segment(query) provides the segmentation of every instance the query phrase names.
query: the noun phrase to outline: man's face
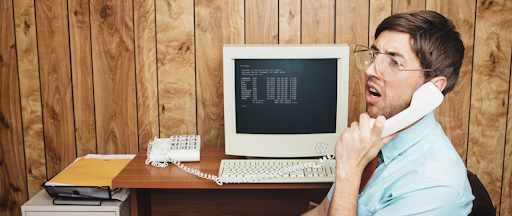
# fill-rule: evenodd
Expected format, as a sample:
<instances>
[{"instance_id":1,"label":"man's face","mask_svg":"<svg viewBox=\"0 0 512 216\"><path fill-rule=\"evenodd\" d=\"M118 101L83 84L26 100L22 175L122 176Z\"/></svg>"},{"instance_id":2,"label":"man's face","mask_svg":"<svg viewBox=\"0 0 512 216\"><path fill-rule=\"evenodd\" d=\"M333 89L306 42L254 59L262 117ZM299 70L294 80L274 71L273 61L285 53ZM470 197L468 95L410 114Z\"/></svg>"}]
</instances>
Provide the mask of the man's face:
<instances>
[{"instance_id":1,"label":"man's face","mask_svg":"<svg viewBox=\"0 0 512 216\"><path fill-rule=\"evenodd\" d=\"M366 86L366 99L369 115L373 118L382 115L388 119L408 107L412 98L412 94L424 83L424 79L423 72L417 71L398 71L398 76L394 79L385 80L380 75L388 73L394 73L387 67L379 66L379 59L384 57L378 54L375 61L365 70ZM381 52L393 55L399 62L403 68L421 68L420 61L414 53L411 47L409 34L401 32L386 30L380 34L371 47Z\"/></svg>"}]
</instances>

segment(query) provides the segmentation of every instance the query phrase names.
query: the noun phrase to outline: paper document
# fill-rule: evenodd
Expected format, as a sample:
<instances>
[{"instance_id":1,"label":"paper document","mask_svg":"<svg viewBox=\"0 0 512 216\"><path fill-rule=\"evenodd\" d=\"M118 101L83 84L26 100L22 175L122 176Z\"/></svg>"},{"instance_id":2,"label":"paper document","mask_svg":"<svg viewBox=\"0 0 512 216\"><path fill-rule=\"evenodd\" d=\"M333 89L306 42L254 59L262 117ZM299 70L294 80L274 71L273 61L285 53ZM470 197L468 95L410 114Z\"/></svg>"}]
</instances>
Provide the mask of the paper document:
<instances>
[{"instance_id":1,"label":"paper document","mask_svg":"<svg viewBox=\"0 0 512 216\"><path fill-rule=\"evenodd\" d=\"M112 186L112 181L119 173L136 155L104 155L90 154L82 158L79 158L61 172L45 183L45 186L97 186L99 187L110 186L112 195L119 194L129 194L126 190L115 190Z\"/></svg>"}]
</instances>

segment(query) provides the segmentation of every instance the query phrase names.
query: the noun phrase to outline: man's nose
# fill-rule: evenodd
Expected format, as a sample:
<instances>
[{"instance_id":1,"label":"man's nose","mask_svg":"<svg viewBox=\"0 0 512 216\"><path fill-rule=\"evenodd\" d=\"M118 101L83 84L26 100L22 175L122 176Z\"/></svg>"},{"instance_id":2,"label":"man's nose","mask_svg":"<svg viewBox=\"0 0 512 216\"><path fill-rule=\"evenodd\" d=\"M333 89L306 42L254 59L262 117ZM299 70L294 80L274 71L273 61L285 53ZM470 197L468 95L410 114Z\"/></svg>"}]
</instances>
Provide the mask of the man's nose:
<instances>
[{"instance_id":1,"label":"man's nose","mask_svg":"<svg viewBox=\"0 0 512 216\"><path fill-rule=\"evenodd\" d=\"M377 70L378 70L378 66L376 65L376 61L374 60L364 71L366 76L369 77L374 77L380 79L381 79L381 78Z\"/></svg>"}]
</instances>

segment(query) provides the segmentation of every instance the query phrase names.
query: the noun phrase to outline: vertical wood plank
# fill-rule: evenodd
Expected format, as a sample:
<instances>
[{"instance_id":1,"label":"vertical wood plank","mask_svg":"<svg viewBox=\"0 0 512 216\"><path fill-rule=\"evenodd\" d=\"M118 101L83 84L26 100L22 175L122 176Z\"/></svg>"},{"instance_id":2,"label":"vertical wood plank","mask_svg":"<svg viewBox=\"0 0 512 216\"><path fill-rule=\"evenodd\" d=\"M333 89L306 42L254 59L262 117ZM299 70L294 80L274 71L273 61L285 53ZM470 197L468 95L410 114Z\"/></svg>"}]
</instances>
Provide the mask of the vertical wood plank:
<instances>
[{"instance_id":1,"label":"vertical wood plank","mask_svg":"<svg viewBox=\"0 0 512 216\"><path fill-rule=\"evenodd\" d=\"M245 8L245 13L246 21L245 19L246 37L246 44L278 44L278 1L272 0L258 0L256 1L246 1Z\"/></svg>"},{"instance_id":2,"label":"vertical wood plank","mask_svg":"<svg viewBox=\"0 0 512 216\"><path fill-rule=\"evenodd\" d=\"M302 0L302 44L332 44L335 40L334 36L335 20L335 1L333 0L320 1L312 0Z\"/></svg>"},{"instance_id":3,"label":"vertical wood plank","mask_svg":"<svg viewBox=\"0 0 512 216\"><path fill-rule=\"evenodd\" d=\"M351 124L351 122L358 121L360 114L366 111L365 90L365 78L364 71L358 68L355 64L352 53L357 44L368 45L369 5L369 1L349 0L336 0L336 43L345 43L349 45L351 50L349 65L350 72L349 95L348 124Z\"/></svg>"},{"instance_id":4,"label":"vertical wood plank","mask_svg":"<svg viewBox=\"0 0 512 216\"><path fill-rule=\"evenodd\" d=\"M369 29L369 45L373 44L375 40L374 36L377 26L386 18L391 15L391 10L392 0L370 0Z\"/></svg>"},{"instance_id":5,"label":"vertical wood plank","mask_svg":"<svg viewBox=\"0 0 512 216\"><path fill-rule=\"evenodd\" d=\"M13 6L11 1L1 1L0 4L0 191L1 189L0 198L1 202L0 209L0 215L21 215L20 207L27 199L27 192L24 155L21 113L16 54L15 34Z\"/></svg>"},{"instance_id":6,"label":"vertical wood plank","mask_svg":"<svg viewBox=\"0 0 512 216\"><path fill-rule=\"evenodd\" d=\"M93 74L95 98L96 121L98 154L134 153L138 153L137 116L137 111L135 81L133 22L133 11L131 1L115 0L90 0L91 20Z\"/></svg>"},{"instance_id":7,"label":"vertical wood plank","mask_svg":"<svg viewBox=\"0 0 512 216\"><path fill-rule=\"evenodd\" d=\"M43 115L44 131L48 177L54 176L76 159L74 121L72 94L68 29L67 8L67 1L60 1L43 0L35 2L36 10L38 41L42 99L43 105Z\"/></svg>"},{"instance_id":8,"label":"vertical wood plank","mask_svg":"<svg viewBox=\"0 0 512 216\"><path fill-rule=\"evenodd\" d=\"M15 19L16 39L16 46L17 52L21 105L22 111L23 133L28 192L30 198L35 195L41 190L40 186L47 178L42 113L42 104L40 83L38 54L35 15L35 8L34 1L30 0L18 0L13 2Z\"/></svg>"},{"instance_id":9,"label":"vertical wood plank","mask_svg":"<svg viewBox=\"0 0 512 216\"><path fill-rule=\"evenodd\" d=\"M475 9L475 4L468 0L459 1L428 0L427 9L439 12L452 21L456 27L460 34L465 47L464 57L459 76L459 80L456 88L445 97L443 103L434 112L436 119L441 125L445 133L448 137L464 162L465 164L467 160L467 148L469 120L469 114L473 60L473 52Z\"/></svg>"},{"instance_id":10,"label":"vertical wood plank","mask_svg":"<svg viewBox=\"0 0 512 216\"><path fill-rule=\"evenodd\" d=\"M501 207L500 211L501 215L512 215L512 124L511 126L512 120L512 93L509 88L508 103L509 101L508 108L507 124L506 143L504 157L503 179L502 188L501 203ZM512 87L512 79L510 79L511 85ZM512 66L510 72L512 74ZM512 65L512 59L511 60Z\"/></svg>"},{"instance_id":11,"label":"vertical wood plank","mask_svg":"<svg viewBox=\"0 0 512 216\"><path fill-rule=\"evenodd\" d=\"M68 0L69 27L72 77L73 81L73 99L74 103L76 144L77 148L76 152L77 156L82 156L97 153L95 119L94 105L93 84L91 50L89 11L89 0Z\"/></svg>"},{"instance_id":12,"label":"vertical wood plank","mask_svg":"<svg viewBox=\"0 0 512 216\"><path fill-rule=\"evenodd\" d=\"M503 161L507 115L508 98L510 79L510 67L512 40L512 16L512 2L508 1L484 1L478 0L477 5L476 21L475 25L476 31L474 46L474 64L471 103L468 150L468 169L474 171L485 186L499 214L502 183Z\"/></svg>"},{"instance_id":13,"label":"vertical wood plank","mask_svg":"<svg viewBox=\"0 0 512 216\"><path fill-rule=\"evenodd\" d=\"M173 135L184 134L196 134L196 111L194 57L194 6L192 1L181 1L177 0L167 1L160 0L156 2L156 18L158 69L158 86L160 109L160 133L161 137L169 137Z\"/></svg>"},{"instance_id":14,"label":"vertical wood plank","mask_svg":"<svg viewBox=\"0 0 512 216\"><path fill-rule=\"evenodd\" d=\"M279 44L301 44L301 0L279 0Z\"/></svg>"},{"instance_id":15,"label":"vertical wood plank","mask_svg":"<svg viewBox=\"0 0 512 216\"><path fill-rule=\"evenodd\" d=\"M413 1L409 0L393 0L392 4L392 13L394 14L413 11L425 10L426 6L426 0L417 0ZM432 0L428 0L430 1Z\"/></svg>"},{"instance_id":16,"label":"vertical wood plank","mask_svg":"<svg viewBox=\"0 0 512 216\"><path fill-rule=\"evenodd\" d=\"M159 136L158 91L157 74L156 53L155 6L154 1L138 0L134 0L135 58L137 89L138 123L139 145L139 150L146 148L150 140Z\"/></svg>"},{"instance_id":17,"label":"vertical wood plank","mask_svg":"<svg viewBox=\"0 0 512 216\"><path fill-rule=\"evenodd\" d=\"M224 120L223 81L222 58L222 50L223 44L244 44L244 0L239 0L221 1L197 0L195 7L196 48L197 98L197 114L198 132L201 136L202 144L203 147L224 147Z\"/></svg>"}]
</instances>

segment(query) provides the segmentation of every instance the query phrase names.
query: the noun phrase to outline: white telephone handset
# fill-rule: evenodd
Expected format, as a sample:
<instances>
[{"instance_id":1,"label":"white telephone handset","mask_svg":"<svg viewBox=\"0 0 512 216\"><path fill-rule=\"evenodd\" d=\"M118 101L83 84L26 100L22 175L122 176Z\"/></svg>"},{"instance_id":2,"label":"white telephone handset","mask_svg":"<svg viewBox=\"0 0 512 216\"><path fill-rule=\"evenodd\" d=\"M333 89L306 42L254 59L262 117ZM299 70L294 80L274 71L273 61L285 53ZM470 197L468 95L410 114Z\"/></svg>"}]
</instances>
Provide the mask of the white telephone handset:
<instances>
[{"instance_id":1,"label":"white telephone handset","mask_svg":"<svg viewBox=\"0 0 512 216\"><path fill-rule=\"evenodd\" d=\"M384 128L382 134L382 138L390 135L410 125L423 117L436 108L442 103L444 96L434 84L430 82L428 82L416 90L413 94L410 106L401 112L390 118L386 120ZM372 118L370 121L370 125L374 125L375 119Z\"/></svg>"}]
</instances>

